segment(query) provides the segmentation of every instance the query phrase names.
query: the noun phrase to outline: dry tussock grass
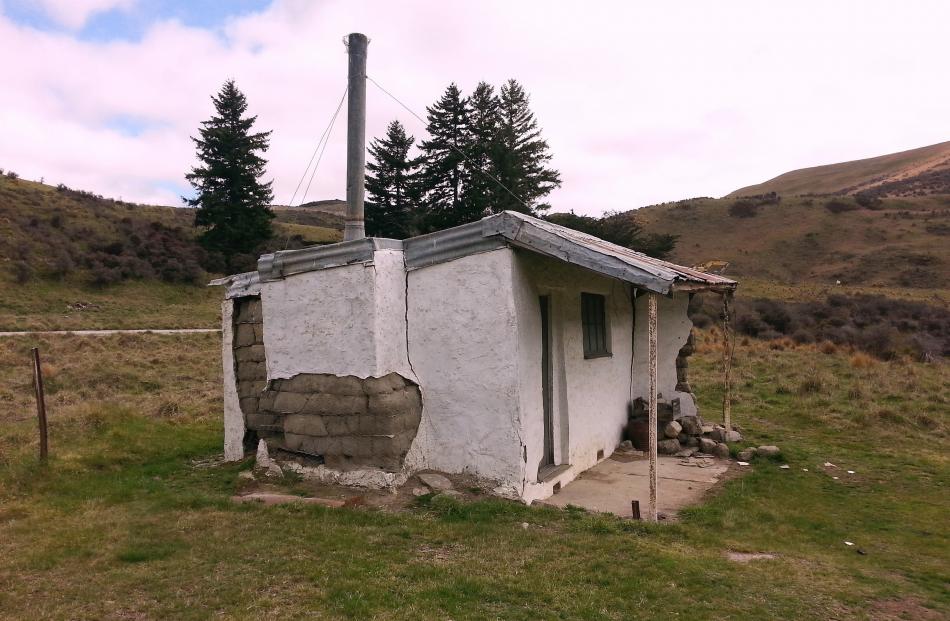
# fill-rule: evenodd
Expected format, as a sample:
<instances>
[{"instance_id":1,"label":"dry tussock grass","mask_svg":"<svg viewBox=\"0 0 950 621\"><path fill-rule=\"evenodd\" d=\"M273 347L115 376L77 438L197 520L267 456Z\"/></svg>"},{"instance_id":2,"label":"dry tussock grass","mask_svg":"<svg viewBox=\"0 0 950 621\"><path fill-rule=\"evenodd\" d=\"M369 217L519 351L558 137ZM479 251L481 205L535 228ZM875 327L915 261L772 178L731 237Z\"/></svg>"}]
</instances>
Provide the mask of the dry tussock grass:
<instances>
[{"instance_id":1,"label":"dry tussock grass","mask_svg":"<svg viewBox=\"0 0 950 621\"><path fill-rule=\"evenodd\" d=\"M849 363L852 368L859 369L866 369L874 367L877 363L877 360L873 357L862 352L855 352L849 359Z\"/></svg>"},{"instance_id":2,"label":"dry tussock grass","mask_svg":"<svg viewBox=\"0 0 950 621\"><path fill-rule=\"evenodd\" d=\"M110 406L117 406L149 416L172 418L185 415L190 419L218 416L220 409L220 337L215 334L164 335L127 334L111 336L52 336L40 338L16 337L0 339L0 453L22 450L36 442L33 422L36 416L30 348L38 345L42 357L47 408L51 427L64 426L94 427L101 422L102 411ZM59 442L60 438L51 438L51 443Z\"/></svg>"},{"instance_id":3,"label":"dry tussock grass","mask_svg":"<svg viewBox=\"0 0 950 621\"><path fill-rule=\"evenodd\" d=\"M734 403L745 402L753 411L762 407L781 407L816 424L863 433L869 430L893 439L947 437L950 427L950 365L919 362L904 355L888 362L846 346L837 346L834 352L820 343L792 344L751 339L745 344L738 342L733 360ZM715 417L721 408L722 342L719 330L701 330L696 334L697 352L690 362L690 380L705 412Z\"/></svg>"}]
</instances>

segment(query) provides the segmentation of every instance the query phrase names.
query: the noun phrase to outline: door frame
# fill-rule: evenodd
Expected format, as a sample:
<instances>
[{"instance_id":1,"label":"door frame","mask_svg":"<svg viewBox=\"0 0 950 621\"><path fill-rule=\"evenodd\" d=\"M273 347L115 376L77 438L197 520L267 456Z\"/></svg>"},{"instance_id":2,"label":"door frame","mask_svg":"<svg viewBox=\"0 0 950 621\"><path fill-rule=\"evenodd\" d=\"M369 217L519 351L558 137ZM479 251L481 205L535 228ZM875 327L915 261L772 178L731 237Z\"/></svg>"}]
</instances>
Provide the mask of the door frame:
<instances>
[{"instance_id":1,"label":"door frame","mask_svg":"<svg viewBox=\"0 0 950 621\"><path fill-rule=\"evenodd\" d=\"M540 295L539 300L541 339L541 375L543 442L540 468L543 468L556 465L555 459L554 442L553 369L551 352L552 348L551 309L551 295Z\"/></svg>"}]
</instances>

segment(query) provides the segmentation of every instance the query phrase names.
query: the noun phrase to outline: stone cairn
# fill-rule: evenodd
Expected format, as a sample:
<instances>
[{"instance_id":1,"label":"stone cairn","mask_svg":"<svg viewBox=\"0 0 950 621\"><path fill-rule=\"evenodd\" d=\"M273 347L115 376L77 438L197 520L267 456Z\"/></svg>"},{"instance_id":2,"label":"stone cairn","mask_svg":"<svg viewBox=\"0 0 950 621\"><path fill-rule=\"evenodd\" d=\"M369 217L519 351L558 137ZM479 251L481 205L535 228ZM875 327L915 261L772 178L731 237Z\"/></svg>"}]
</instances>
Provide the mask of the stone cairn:
<instances>
[{"instance_id":1,"label":"stone cairn","mask_svg":"<svg viewBox=\"0 0 950 621\"><path fill-rule=\"evenodd\" d=\"M727 429L721 425L706 424L700 416L679 416L679 401L674 398L673 403L658 403L658 435L657 450L659 454L673 455L679 457L692 457L713 456L725 459L730 457L730 444L742 442L742 436L739 431ZM636 449L643 451L647 450L645 435L647 422L645 404L641 398L634 402L628 429L629 438ZM780 451L776 446L762 446L743 449L737 456L739 461L749 461L757 455L766 456L778 455Z\"/></svg>"}]
</instances>

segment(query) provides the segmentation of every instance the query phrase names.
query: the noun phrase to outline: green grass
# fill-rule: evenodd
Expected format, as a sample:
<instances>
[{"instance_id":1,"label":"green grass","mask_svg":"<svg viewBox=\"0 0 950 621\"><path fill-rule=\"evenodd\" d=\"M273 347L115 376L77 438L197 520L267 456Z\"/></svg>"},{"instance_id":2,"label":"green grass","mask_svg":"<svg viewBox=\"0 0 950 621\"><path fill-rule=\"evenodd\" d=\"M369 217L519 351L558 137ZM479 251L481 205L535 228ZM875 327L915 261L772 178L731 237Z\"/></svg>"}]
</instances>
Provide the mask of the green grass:
<instances>
[{"instance_id":1,"label":"green grass","mask_svg":"<svg viewBox=\"0 0 950 621\"><path fill-rule=\"evenodd\" d=\"M0 279L0 331L98 329L220 328L220 304L223 293L219 287L207 287L151 281L131 281L105 287L94 287L71 281L35 280L21 285ZM78 302L95 306L84 310L75 310L67 307Z\"/></svg>"},{"instance_id":2,"label":"green grass","mask_svg":"<svg viewBox=\"0 0 950 621\"><path fill-rule=\"evenodd\" d=\"M279 239L285 238L289 236L299 236L306 245L333 243L342 241L342 231L333 228L292 222L279 221L274 223L275 237Z\"/></svg>"},{"instance_id":3,"label":"green grass","mask_svg":"<svg viewBox=\"0 0 950 621\"><path fill-rule=\"evenodd\" d=\"M232 505L229 500L247 463L207 466L195 464L221 452L218 337L138 335L97 339L57 337L41 341L55 386L50 407L53 460L43 469L35 463L25 338L0 344L0 448L0 618L134 618L571 619L879 619L888 605L907 610L910 619L950 613L947 512L947 417L950 373L945 365L851 362L848 352L823 355L810 348L774 350L755 342L738 348L735 417L751 442L780 444L791 470L765 460L674 524L653 525L490 499L469 504L426 497L406 513L320 507ZM690 370L705 413L713 419L721 398L714 335L704 335ZM739 565L724 558L726 550L774 552L777 559ZM819 466L827 460L841 466L837 482ZM842 541L853 541L868 554L859 555ZM816 391L801 388L817 376Z\"/></svg>"}]
</instances>

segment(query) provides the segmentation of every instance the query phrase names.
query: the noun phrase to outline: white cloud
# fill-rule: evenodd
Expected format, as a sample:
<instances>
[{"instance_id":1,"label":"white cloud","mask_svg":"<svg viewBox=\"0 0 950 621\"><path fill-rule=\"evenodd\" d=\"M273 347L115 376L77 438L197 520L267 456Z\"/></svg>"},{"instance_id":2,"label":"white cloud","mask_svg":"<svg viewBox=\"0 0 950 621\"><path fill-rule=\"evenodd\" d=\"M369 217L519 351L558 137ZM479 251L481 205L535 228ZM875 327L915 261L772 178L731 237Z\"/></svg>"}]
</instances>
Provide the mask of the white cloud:
<instances>
[{"instance_id":1,"label":"white cloud","mask_svg":"<svg viewBox=\"0 0 950 621\"><path fill-rule=\"evenodd\" d=\"M273 129L269 168L278 202L287 202L345 86L346 60L341 38L351 31L370 35L368 73L421 114L453 79L466 91L483 79L497 84L512 76L524 83L565 183L549 198L556 209L593 213L700 195L719 195L796 167L876 155L949 139L950 127L946 106L950 88L941 78L950 45L942 30L950 20L950 5L942 2L917 3L912 10L897 2L675 3L630 2L577 4L545 1L471 3L417 0L399 3L334 0L319 2L279 1L265 11L229 20L221 34L168 21L152 24L139 42L100 43L20 27L0 15L0 57L15 59L5 64L0 100L0 165L30 176L138 201L178 202L168 185L181 183L193 160L191 136L212 111L209 97L230 76L246 94L261 129ZM342 113L308 198L344 197L344 117ZM388 121L398 117L418 139L424 132L418 121L369 84L368 137L381 135ZM134 137L116 131L115 118L139 121L145 129Z\"/></svg>"},{"instance_id":2,"label":"white cloud","mask_svg":"<svg viewBox=\"0 0 950 621\"><path fill-rule=\"evenodd\" d=\"M82 28L91 16L97 13L105 12L116 9L127 10L135 4L136 0L36 0L36 4L55 22L71 30L78 30Z\"/></svg>"}]
</instances>

